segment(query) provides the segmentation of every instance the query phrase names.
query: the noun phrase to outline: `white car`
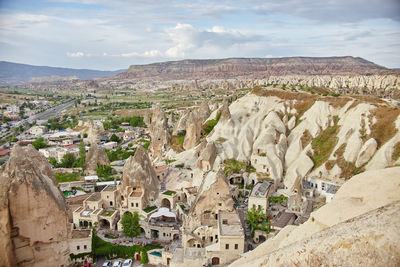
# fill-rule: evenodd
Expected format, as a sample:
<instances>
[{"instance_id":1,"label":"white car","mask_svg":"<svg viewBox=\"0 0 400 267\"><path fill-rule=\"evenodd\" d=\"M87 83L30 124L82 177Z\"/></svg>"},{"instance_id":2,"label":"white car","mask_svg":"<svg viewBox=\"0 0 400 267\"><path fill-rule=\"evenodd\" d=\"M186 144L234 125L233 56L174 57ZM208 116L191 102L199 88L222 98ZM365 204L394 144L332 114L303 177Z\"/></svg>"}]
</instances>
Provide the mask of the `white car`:
<instances>
[{"instance_id":1,"label":"white car","mask_svg":"<svg viewBox=\"0 0 400 267\"><path fill-rule=\"evenodd\" d=\"M114 261L114 262L112 266L113 267L121 267L122 265L122 261L121 260L118 260Z\"/></svg>"},{"instance_id":2,"label":"white car","mask_svg":"<svg viewBox=\"0 0 400 267\"><path fill-rule=\"evenodd\" d=\"M132 267L132 260L130 259L128 259L124 261L122 266L125 267Z\"/></svg>"},{"instance_id":3,"label":"white car","mask_svg":"<svg viewBox=\"0 0 400 267\"><path fill-rule=\"evenodd\" d=\"M102 266L103 267L111 267L112 266L112 262L110 261L105 261Z\"/></svg>"}]
</instances>

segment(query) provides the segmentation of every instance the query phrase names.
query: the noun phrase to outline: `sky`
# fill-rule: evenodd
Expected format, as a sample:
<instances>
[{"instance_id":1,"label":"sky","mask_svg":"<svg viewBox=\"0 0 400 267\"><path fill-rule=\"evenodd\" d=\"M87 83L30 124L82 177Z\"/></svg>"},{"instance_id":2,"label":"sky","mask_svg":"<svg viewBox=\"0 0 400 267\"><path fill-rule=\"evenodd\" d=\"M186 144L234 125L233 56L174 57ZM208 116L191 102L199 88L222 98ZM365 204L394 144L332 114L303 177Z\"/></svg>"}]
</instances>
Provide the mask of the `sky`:
<instances>
[{"instance_id":1,"label":"sky","mask_svg":"<svg viewBox=\"0 0 400 267\"><path fill-rule=\"evenodd\" d=\"M200 59L238 57L280 57L303 56L317 57L332 56L350 56L361 57L388 68L400 68L400 0L262 0L222 0L218 1L204 0L195 1L169 0L0 0L0 60L36 65L107 70L125 69L132 65L184 59Z\"/></svg>"}]
</instances>

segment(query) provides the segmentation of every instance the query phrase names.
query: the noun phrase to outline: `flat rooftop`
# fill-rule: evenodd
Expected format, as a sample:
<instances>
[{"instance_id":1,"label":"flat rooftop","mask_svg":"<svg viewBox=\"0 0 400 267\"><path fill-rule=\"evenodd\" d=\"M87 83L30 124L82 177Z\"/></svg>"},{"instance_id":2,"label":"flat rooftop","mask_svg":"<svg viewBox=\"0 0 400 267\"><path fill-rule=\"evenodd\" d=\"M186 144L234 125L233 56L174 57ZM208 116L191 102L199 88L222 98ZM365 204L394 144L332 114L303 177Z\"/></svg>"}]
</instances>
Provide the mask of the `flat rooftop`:
<instances>
[{"instance_id":1,"label":"flat rooftop","mask_svg":"<svg viewBox=\"0 0 400 267\"><path fill-rule=\"evenodd\" d=\"M220 234L223 236L244 236L244 232L243 227L238 214L236 211L230 212L224 211L220 211L219 214L219 222Z\"/></svg>"},{"instance_id":2,"label":"flat rooftop","mask_svg":"<svg viewBox=\"0 0 400 267\"><path fill-rule=\"evenodd\" d=\"M74 239L83 238L87 238L91 236L91 230L72 230L72 238Z\"/></svg>"},{"instance_id":3,"label":"flat rooftop","mask_svg":"<svg viewBox=\"0 0 400 267\"><path fill-rule=\"evenodd\" d=\"M99 192L95 192L97 193L94 193L85 200L86 201L99 201L101 198L101 196Z\"/></svg>"},{"instance_id":4,"label":"flat rooftop","mask_svg":"<svg viewBox=\"0 0 400 267\"><path fill-rule=\"evenodd\" d=\"M117 190L117 186L115 185L108 185L101 191L116 191Z\"/></svg>"},{"instance_id":5,"label":"flat rooftop","mask_svg":"<svg viewBox=\"0 0 400 267\"><path fill-rule=\"evenodd\" d=\"M278 213L272 221L270 225L282 228L286 226L290 221L292 219L296 216L295 215L294 213L284 212L286 211L282 211Z\"/></svg>"},{"instance_id":6,"label":"flat rooftop","mask_svg":"<svg viewBox=\"0 0 400 267\"><path fill-rule=\"evenodd\" d=\"M273 183L271 183L267 181L263 181L262 183L257 183L254 187L252 191L250 196L253 197L265 197L267 196L272 184Z\"/></svg>"}]
</instances>

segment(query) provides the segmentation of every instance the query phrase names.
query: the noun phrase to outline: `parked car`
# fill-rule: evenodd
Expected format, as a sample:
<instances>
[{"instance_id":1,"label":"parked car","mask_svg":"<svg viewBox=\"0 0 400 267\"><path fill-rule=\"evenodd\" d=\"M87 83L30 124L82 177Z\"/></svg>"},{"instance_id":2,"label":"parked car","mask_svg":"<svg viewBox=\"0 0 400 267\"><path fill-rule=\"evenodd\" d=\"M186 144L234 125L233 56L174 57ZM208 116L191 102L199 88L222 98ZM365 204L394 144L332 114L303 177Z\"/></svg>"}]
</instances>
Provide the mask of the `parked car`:
<instances>
[{"instance_id":1,"label":"parked car","mask_svg":"<svg viewBox=\"0 0 400 267\"><path fill-rule=\"evenodd\" d=\"M125 267L132 267L132 260L130 259L128 259L124 261L122 266Z\"/></svg>"},{"instance_id":2,"label":"parked car","mask_svg":"<svg viewBox=\"0 0 400 267\"><path fill-rule=\"evenodd\" d=\"M112 266L112 262L110 261L105 261L102 266L103 267L111 267Z\"/></svg>"},{"instance_id":3,"label":"parked car","mask_svg":"<svg viewBox=\"0 0 400 267\"><path fill-rule=\"evenodd\" d=\"M118 260L114 261L114 262L112 266L113 267L122 267L122 261L121 260Z\"/></svg>"}]
</instances>

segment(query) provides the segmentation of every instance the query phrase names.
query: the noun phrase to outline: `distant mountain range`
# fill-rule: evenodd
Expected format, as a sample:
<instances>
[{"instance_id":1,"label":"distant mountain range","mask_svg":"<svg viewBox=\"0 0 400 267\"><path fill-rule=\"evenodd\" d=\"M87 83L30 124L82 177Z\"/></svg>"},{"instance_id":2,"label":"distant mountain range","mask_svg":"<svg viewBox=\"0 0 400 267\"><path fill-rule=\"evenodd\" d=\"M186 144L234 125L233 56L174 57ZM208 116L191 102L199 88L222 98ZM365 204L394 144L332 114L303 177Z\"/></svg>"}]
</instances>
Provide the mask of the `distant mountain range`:
<instances>
[{"instance_id":1,"label":"distant mountain range","mask_svg":"<svg viewBox=\"0 0 400 267\"><path fill-rule=\"evenodd\" d=\"M83 80L87 80L95 78L104 77L117 74L125 71L126 70L108 71L104 71L85 69L77 69L65 68L42 66L36 66L32 65L15 63L4 61L0 61L0 85L15 84L19 84L27 82L33 78L49 76L74 76L78 78Z\"/></svg>"},{"instance_id":2,"label":"distant mountain range","mask_svg":"<svg viewBox=\"0 0 400 267\"><path fill-rule=\"evenodd\" d=\"M84 69L76 69L41 66L35 66L31 65L0 61L0 85L19 84L29 82L46 82L58 80L62 80L66 81L74 79L88 80L98 78L115 80L122 79L164 80L187 79L216 79L239 78L266 78L270 76L301 75L362 75L385 74L399 74L400 70L389 69L358 57L344 56L346 57L297 57L275 58L238 58L216 59L203 59L172 61L142 65L132 65L126 70L108 71L104 71Z\"/></svg>"},{"instance_id":3,"label":"distant mountain range","mask_svg":"<svg viewBox=\"0 0 400 267\"><path fill-rule=\"evenodd\" d=\"M131 65L128 70L114 76L115 79L161 79L165 80L170 79L209 79L246 77L251 78L264 78L270 76L299 75L322 75L345 74L354 75L358 74L362 75L383 74L396 72L359 57L345 56L347 57L298 57L276 58L235 58L219 59L189 60L173 61L143 65Z\"/></svg>"}]
</instances>

